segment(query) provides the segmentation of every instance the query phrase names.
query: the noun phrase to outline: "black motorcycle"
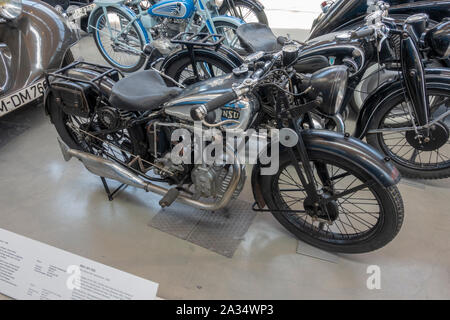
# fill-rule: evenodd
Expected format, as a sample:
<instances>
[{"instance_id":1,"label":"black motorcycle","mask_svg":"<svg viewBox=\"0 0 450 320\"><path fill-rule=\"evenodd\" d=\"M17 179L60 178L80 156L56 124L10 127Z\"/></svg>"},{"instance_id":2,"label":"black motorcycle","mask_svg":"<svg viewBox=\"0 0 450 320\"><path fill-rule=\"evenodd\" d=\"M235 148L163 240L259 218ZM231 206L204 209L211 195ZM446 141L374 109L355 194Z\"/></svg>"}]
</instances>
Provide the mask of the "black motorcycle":
<instances>
[{"instance_id":1,"label":"black motorcycle","mask_svg":"<svg viewBox=\"0 0 450 320\"><path fill-rule=\"evenodd\" d=\"M321 5L323 13L314 21L308 39L333 40L336 32L352 30L365 26L365 18L367 14L372 12L377 9L377 1L357 0L340 0L336 1L326 1ZM431 28L446 19L450 16L450 1L446 0L441 1L423 0L390 0L384 2L389 4L389 17L394 19L399 28L411 15L422 13L428 14L428 23ZM385 69L379 70L379 65L375 63L365 71L363 79L354 92L349 104L353 111L358 113L364 101L368 96L367 92L371 92L375 90L380 82L384 82L395 76L394 72ZM427 66L440 67L450 67L450 59L433 59Z\"/></svg>"},{"instance_id":2,"label":"black motorcycle","mask_svg":"<svg viewBox=\"0 0 450 320\"><path fill-rule=\"evenodd\" d=\"M306 81L290 68L298 58L299 47L289 45L276 53L251 55L243 66L232 73L193 84L185 88L168 87L159 73L153 70L140 71L123 78L117 70L92 64L78 62L49 75L46 108L59 135L61 148L65 159L78 158L90 172L99 176L106 185L106 178L162 195L160 206L165 207L176 201L201 209L213 211L223 208L241 192L246 179L246 167L234 148L222 135L250 134L250 129L270 129L270 135L258 130L258 136L271 137L266 148L260 150L259 161L254 165L251 177L255 201L254 210L270 211L278 221L298 238L323 249L337 252L356 253L368 252L384 246L396 236L403 222L403 203L396 185L401 177L393 164L371 147L359 140L335 132L323 130L305 130L309 121L298 122L298 118L316 109L325 110L346 91L347 73L344 66L336 66L320 70ZM195 142L199 126L203 129L213 129L204 150L214 145L211 154L228 161L210 163L203 161L195 162L195 147L203 143ZM296 92L296 87L308 81L307 88L302 92ZM184 157L182 162L174 161L173 155ZM276 160L266 162L268 153ZM185 136L176 135L181 129Z\"/></svg>"},{"instance_id":3,"label":"black motorcycle","mask_svg":"<svg viewBox=\"0 0 450 320\"><path fill-rule=\"evenodd\" d=\"M345 65L350 75L348 83L349 90L334 103L327 112L319 114L321 118L328 119L321 125L327 128L345 132L345 124L343 119L346 109L367 69L375 62L395 75L384 82L379 81L368 95L359 113L354 136L361 139L366 137L368 142L394 161L404 176L414 178L433 179L450 177L449 122L450 70L442 68L425 67L435 61L449 58L450 28L450 21L444 21L427 30L427 15L421 14L410 16L400 29L394 20L387 17L387 6L380 2L379 9L367 17L367 26L356 31L345 31L334 34L333 40L314 39L302 44L299 61L293 68L300 73L310 73L330 65ZM242 46L249 52L261 50L268 52L279 49L286 39L276 38L268 27L258 24L247 24L236 30Z\"/></svg>"},{"instance_id":4,"label":"black motorcycle","mask_svg":"<svg viewBox=\"0 0 450 320\"><path fill-rule=\"evenodd\" d=\"M320 5L323 12L318 16L313 23L308 39L312 39L338 31L351 30L361 27L365 25L365 18L367 14L376 9L376 0L329 0L324 2ZM409 16L420 13L426 13L430 18L430 23L434 25L442 21L446 18L450 16L450 1L446 0L434 1L436 0L388 0L383 2L390 4L389 12L389 16L395 19L397 23L403 23Z\"/></svg>"}]
</instances>

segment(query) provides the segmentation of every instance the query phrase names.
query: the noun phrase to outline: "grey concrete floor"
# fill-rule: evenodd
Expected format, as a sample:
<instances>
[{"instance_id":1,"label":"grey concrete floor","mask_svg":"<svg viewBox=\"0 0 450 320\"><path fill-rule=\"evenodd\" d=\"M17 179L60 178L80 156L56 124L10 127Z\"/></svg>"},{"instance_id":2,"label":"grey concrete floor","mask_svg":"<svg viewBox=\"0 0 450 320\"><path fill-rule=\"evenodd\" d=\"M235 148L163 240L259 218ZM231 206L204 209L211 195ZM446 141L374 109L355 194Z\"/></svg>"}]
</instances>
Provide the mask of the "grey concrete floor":
<instances>
[{"instance_id":1,"label":"grey concrete floor","mask_svg":"<svg viewBox=\"0 0 450 320\"><path fill-rule=\"evenodd\" d=\"M150 219L161 210L157 204L160 197L129 187L112 202L107 201L100 180L89 173L76 161L64 162L56 142L56 132L41 108L28 107L7 116L0 121L24 124L29 128L0 148L0 227L159 283L158 296L167 299L311 299L315 298L336 299L418 299L422 298L450 299L450 179L427 183L404 181L400 186L406 208L406 217L402 230L396 239L381 250L363 255L340 255L336 264L296 254L297 241L267 213L258 214L233 258L227 258L147 226ZM89 61L101 61L91 38L85 38L74 50L76 58L81 54ZM368 265L378 265L381 269L381 290L369 290L366 286ZM250 187L248 183L240 199L252 201Z\"/></svg>"}]
</instances>

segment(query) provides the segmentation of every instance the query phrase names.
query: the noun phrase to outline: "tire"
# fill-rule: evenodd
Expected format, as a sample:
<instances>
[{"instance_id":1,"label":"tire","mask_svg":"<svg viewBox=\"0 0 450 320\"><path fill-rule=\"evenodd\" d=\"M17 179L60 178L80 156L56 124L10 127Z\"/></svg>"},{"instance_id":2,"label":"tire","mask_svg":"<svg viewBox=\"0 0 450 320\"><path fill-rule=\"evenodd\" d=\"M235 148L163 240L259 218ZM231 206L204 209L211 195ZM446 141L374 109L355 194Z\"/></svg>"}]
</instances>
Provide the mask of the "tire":
<instances>
[{"instance_id":1,"label":"tire","mask_svg":"<svg viewBox=\"0 0 450 320\"><path fill-rule=\"evenodd\" d=\"M258 22L267 25L269 24L267 16L264 10L261 10L257 7L252 5L246 1L238 0L234 0L235 5L238 9L242 8L241 12L251 12L257 19L257 21L252 21L256 19L253 19L249 21L245 20L245 17L238 16L240 17L237 18L240 18L246 22L246 23L253 22ZM233 16L234 11L230 11L230 9L228 6L228 2L224 0L224 3L220 9L219 10L219 14L222 15L228 15Z\"/></svg>"},{"instance_id":2,"label":"tire","mask_svg":"<svg viewBox=\"0 0 450 320\"><path fill-rule=\"evenodd\" d=\"M104 16L103 11L98 10L94 18L93 18L95 29L93 30L93 34L94 40L99 51L103 57L109 64L118 69L124 72L128 73L133 72L138 70L142 67L145 62L145 55L142 53L139 54L135 63L133 61L129 64L122 64L114 59L107 51L109 48L109 46L103 44L101 39L99 30L101 22L102 17ZM131 30L126 34L129 36L135 35L139 43L139 48L135 48L142 51L144 46L146 43L145 39L142 36L139 25L135 22L131 27ZM108 13L114 13L126 21L131 21L121 10L113 7L108 7L107 10ZM132 52L127 54L131 56Z\"/></svg>"},{"instance_id":3,"label":"tire","mask_svg":"<svg viewBox=\"0 0 450 320\"><path fill-rule=\"evenodd\" d=\"M411 158L408 160L411 161L415 153L414 163L408 161L400 156L395 154L394 148L390 149L385 140L382 133L370 133L365 137L368 143L393 160L401 173L405 177L415 179L440 179L450 177L450 159L444 162L438 167L424 163L420 165L417 161L417 156L422 163L420 155L422 153L425 160L428 159L428 154L424 154L424 151L419 151L415 148L406 140L406 148L412 147L411 155L407 154L403 155ZM404 97L403 92L399 92L398 94L390 98L385 105L381 106L376 112L368 126L368 130L378 129L382 127L382 122L393 109L404 101ZM438 96L450 98L450 86L441 84L431 83L427 83L427 91L429 96ZM390 133L390 140L397 139L401 139L402 132L398 133ZM444 119L443 123L449 130L450 115ZM443 155L439 156L443 159L450 157L450 151L446 151L445 158ZM438 112L437 106L432 106L431 113ZM450 148L448 139L443 148ZM439 107L443 109L448 103L447 101L444 106ZM393 134L398 135L398 138L392 137ZM411 125L409 120L407 125ZM395 140L391 143L397 143Z\"/></svg>"},{"instance_id":4,"label":"tire","mask_svg":"<svg viewBox=\"0 0 450 320\"><path fill-rule=\"evenodd\" d=\"M222 72L219 74L216 73L208 75L205 71L203 78L200 74L201 79L196 79L193 75L191 79L187 78L183 78L183 72L185 72L187 76L191 71L187 69L193 65L189 55L183 55L177 59L175 59L169 64L163 66L164 73L176 81L181 83L184 85L189 85L199 81L208 79L211 76L218 76L224 74L231 73L236 66L230 61L229 61L216 52L203 50L195 52L195 62L197 66L207 64L210 70L216 70ZM173 85L173 83L166 83L169 85Z\"/></svg>"},{"instance_id":5,"label":"tire","mask_svg":"<svg viewBox=\"0 0 450 320\"><path fill-rule=\"evenodd\" d=\"M326 225L328 230L320 229L317 225L314 229L314 224L319 222L314 222L309 214L303 214L303 220L298 214L294 215L283 210L289 209L294 210L301 210L294 207L295 202L287 206L287 202L296 200L291 192L286 203L281 193L294 191L291 189L284 191L280 187L279 181L285 181L280 179L283 174L293 164L289 154L285 153L280 156L279 171L274 176L261 176L261 190L267 205L275 218L289 231L300 240L324 250L333 252L350 253L365 253L381 248L391 241L398 233L402 225L404 217L404 210L402 198L396 186L385 187L377 183L372 184L369 189L374 199L362 199L367 201L376 201L379 209L379 216L373 227L365 232L344 235L333 234L332 229L338 230L346 229L342 221L346 221L345 216L353 227L353 224L343 208L344 201L338 205L339 211L338 219L334 220L332 225ZM328 154L317 151L309 151L308 155L313 164L331 165L349 172L363 183L372 180L367 172L341 158L332 157ZM333 181L334 187L339 188L338 183L344 178ZM298 205L303 208L306 201L301 201ZM302 187L297 181L294 185ZM358 202L361 206L368 205ZM336 175L341 171L335 171ZM366 192L364 188L361 192ZM307 222L309 218L311 223Z\"/></svg>"},{"instance_id":6,"label":"tire","mask_svg":"<svg viewBox=\"0 0 450 320\"><path fill-rule=\"evenodd\" d=\"M55 103L51 97L48 97L49 105L49 114L59 136L66 145L70 148L90 153L96 154L90 146L88 146L86 142L80 142L75 135L66 125L67 120L69 116L65 113L61 107ZM141 127L137 126L126 129L130 139L127 144L120 147L123 149L132 154L144 157L146 154L140 142L145 141L145 136ZM130 159L122 158L121 161L125 162ZM101 145L104 146L104 142L99 144L97 141L97 146ZM111 150L111 147L106 147Z\"/></svg>"},{"instance_id":7,"label":"tire","mask_svg":"<svg viewBox=\"0 0 450 320\"><path fill-rule=\"evenodd\" d=\"M66 145L70 148L78 150L87 152L88 149L80 144L69 130L65 124L66 119L66 115L63 111L62 108L57 105L51 97L46 98L49 102L48 110L51 120L54 125L57 132L59 136Z\"/></svg>"},{"instance_id":8,"label":"tire","mask_svg":"<svg viewBox=\"0 0 450 320\"><path fill-rule=\"evenodd\" d=\"M225 30L233 30L234 35L232 39L231 39L233 43L232 44L228 43L227 39L225 39L223 43L235 51L240 55L243 56L247 55L247 52L241 47L238 39L236 35L236 31L238 27L238 25L225 21L216 21L215 23L214 21L214 26L218 34L224 34ZM201 29L200 33L209 33L209 31L206 26Z\"/></svg>"}]
</instances>

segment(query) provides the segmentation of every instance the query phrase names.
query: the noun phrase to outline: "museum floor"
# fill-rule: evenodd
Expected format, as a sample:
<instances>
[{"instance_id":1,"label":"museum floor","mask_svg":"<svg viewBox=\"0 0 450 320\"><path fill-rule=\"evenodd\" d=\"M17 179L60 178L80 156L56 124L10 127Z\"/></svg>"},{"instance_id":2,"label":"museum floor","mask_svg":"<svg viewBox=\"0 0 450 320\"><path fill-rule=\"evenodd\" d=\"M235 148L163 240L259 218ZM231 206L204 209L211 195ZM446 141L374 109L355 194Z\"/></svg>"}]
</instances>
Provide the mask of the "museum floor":
<instances>
[{"instance_id":1,"label":"museum floor","mask_svg":"<svg viewBox=\"0 0 450 320\"><path fill-rule=\"evenodd\" d=\"M0 128L8 128L13 137L5 143L3 130L0 146L0 227L19 234L159 283L158 296L165 299L357 299L375 298L416 299L450 299L450 179L432 182L402 182L400 188L405 204L405 222L399 236L385 248L369 254L357 255L337 255L333 263L296 253L297 241L266 212L257 215L233 257L228 258L148 226L150 220L161 210L158 205L159 197L131 187L122 192L112 203L107 200L100 180L86 171L78 161L64 162L56 141L56 132L41 108L29 107L0 119ZM91 38L85 38L74 51L77 58L82 53L86 60L100 61ZM370 264L381 267L381 290L369 290L365 284L369 275L365 272ZM245 201L252 201L249 183L239 198Z\"/></svg>"}]
</instances>

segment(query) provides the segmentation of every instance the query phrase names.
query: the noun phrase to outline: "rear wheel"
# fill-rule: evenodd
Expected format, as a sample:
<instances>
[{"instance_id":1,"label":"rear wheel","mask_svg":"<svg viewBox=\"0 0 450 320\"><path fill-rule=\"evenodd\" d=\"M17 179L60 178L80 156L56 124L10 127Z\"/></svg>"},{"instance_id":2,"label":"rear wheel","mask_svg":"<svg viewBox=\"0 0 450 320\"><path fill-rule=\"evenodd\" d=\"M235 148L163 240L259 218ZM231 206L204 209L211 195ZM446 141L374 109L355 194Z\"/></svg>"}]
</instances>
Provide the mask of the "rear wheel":
<instances>
[{"instance_id":1,"label":"rear wheel","mask_svg":"<svg viewBox=\"0 0 450 320\"><path fill-rule=\"evenodd\" d=\"M140 28L136 22L130 25L130 20L128 16L119 9L112 7L108 7L106 16L102 10L97 11L96 16L93 20L94 22L94 40L103 58L114 67L124 72L133 72L139 70L145 62L145 57L142 51L146 42L141 33ZM128 27L130 28L125 32L121 31Z\"/></svg>"},{"instance_id":2,"label":"rear wheel","mask_svg":"<svg viewBox=\"0 0 450 320\"><path fill-rule=\"evenodd\" d=\"M403 220L403 203L398 189L394 186L386 188L374 181L365 170L353 165L344 159L336 158L322 152L315 151L308 154L313 168L315 179L315 187L324 198L351 190L356 190L327 203L327 210L322 211L321 207L315 211L316 206L308 197L295 169L291 157L285 153L280 158L280 165L277 174L260 178L262 183L261 187L268 207L274 216L282 225L299 239L322 249L329 251L348 253L362 253L372 251L382 247L392 240L400 230Z\"/></svg>"},{"instance_id":3,"label":"rear wheel","mask_svg":"<svg viewBox=\"0 0 450 320\"><path fill-rule=\"evenodd\" d=\"M50 116L59 136L65 144L72 148L124 163L128 163L133 157L132 155L140 155L141 148L138 141L144 141L144 135L138 127L129 128L106 134L97 135L96 132L105 128L103 122L99 117L99 115L95 115L91 118L87 118L66 114L59 105L55 103L53 97L48 97Z\"/></svg>"}]
</instances>

